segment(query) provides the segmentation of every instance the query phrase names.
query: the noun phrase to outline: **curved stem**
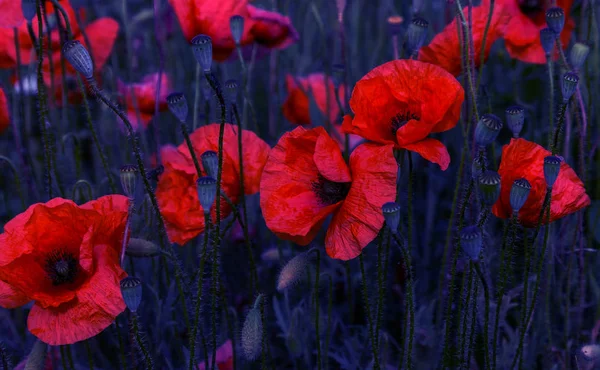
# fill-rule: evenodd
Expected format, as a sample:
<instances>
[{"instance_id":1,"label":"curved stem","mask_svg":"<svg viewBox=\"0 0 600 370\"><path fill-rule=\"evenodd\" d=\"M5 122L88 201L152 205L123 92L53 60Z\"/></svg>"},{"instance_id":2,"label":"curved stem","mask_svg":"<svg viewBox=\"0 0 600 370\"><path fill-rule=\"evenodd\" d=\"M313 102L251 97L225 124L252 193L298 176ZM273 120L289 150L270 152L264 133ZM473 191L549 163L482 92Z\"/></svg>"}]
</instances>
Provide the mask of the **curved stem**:
<instances>
[{"instance_id":1,"label":"curved stem","mask_svg":"<svg viewBox=\"0 0 600 370\"><path fill-rule=\"evenodd\" d=\"M551 146L551 151L553 155L557 154L559 150L560 138L563 128L565 121L566 116L566 112L568 105L568 101L563 102L559 108L558 115L558 120L556 128L555 128L553 140Z\"/></svg>"},{"instance_id":2,"label":"curved stem","mask_svg":"<svg viewBox=\"0 0 600 370\"><path fill-rule=\"evenodd\" d=\"M139 319L137 313L131 312L132 331L137 345L140 349L143 354L146 365L146 369L149 370L154 369L153 361L144 343L140 334L139 323Z\"/></svg>"},{"instance_id":3,"label":"curved stem","mask_svg":"<svg viewBox=\"0 0 600 370\"><path fill-rule=\"evenodd\" d=\"M494 12L495 0L490 0L490 6L487 20L483 35L481 48L480 59L479 71L477 80L475 88L478 88L480 84L482 76L483 66L485 62L485 55L487 39L488 34L493 16Z\"/></svg>"}]
</instances>

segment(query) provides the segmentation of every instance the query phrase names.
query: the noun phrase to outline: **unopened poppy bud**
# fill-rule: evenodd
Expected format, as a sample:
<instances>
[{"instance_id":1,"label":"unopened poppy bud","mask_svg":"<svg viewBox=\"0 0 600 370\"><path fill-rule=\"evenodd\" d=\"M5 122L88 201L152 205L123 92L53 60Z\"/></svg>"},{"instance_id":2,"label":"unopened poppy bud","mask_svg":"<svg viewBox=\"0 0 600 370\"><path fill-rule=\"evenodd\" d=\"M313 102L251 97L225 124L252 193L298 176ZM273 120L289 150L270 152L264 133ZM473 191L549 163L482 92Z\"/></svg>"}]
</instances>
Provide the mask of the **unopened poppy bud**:
<instances>
[{"instance_id":1,"label":"unopened poppy bud","mask_svg":"<svg viewBox=\"0 0 600 370\"><path fill-rule=\"evenodd\" d=\"M176 116L176 117L181 123L185 123L187 121L188 113L188 107L187 100L184 94L176 92L171 94L167 96L166 100L167 100L168 107L172 114Z\"/></svg>"},{"instance_id":2,"label":"unopened poppy bud","mask_svg":"<svg viewBox=\"0 0 600 370\"><path fill-rule=\"evenodd\" d=\"M146 240L142 239L134 238L130 238L125 252L128 256L135 257L152 257L156 256L160 254L160 249L156 244Z\"/></svg>"},{"instance_id":3,"label":"unopened poppy bud","mask_svg":"<svg viewBox=\"0 0 600 370\"><path fill-rule=\"evenodd\" d=\"M574 93L576 89L578 84L579 78L577 74L573 72L568 72L563 75L562 83L561 87L562 87L563 102L566 103L571 98Z\"/></svg>"},{"instance_id":4,"label":"unopened poppy bud","mask_svg":"<svg viewBox=\"0 0 600 370\"><path fill-rule=\"evenodd\" d=\"M244 18L239 15L235 15L230 18L230 29L232 36L233 39L236 45L239 45L241 41L243 35L244 27Z\"/></svg>"},{"instance_id":5,"label":"unopened poppy bud","mask_svg":"<svg viewBox=\"0 0 600 370\"><path fill-rule=\"evenodd\" d=\"M195 58L200 65L204 72L210 72L212 63L213 52L212 51L212 40L210 36L201 34L194 37L191 41L192 48Z\"/></svg>"},{"instance_id":6,"label":"unopened poppy bud","mask_svg":"<svg viewBox=\"0 0 600 370\"><path fill-rule=\"evenodd\" d=\"M401 16L397 15L393 15L393 16L388 17L387 21L388 27L388 31L391 36L397 36L401 33L402 29L403 18Z\"/></svg>"},{"instance_id":7,"label":"unopened poppy bud","mask_svg":"<svg viewBox=\"0 0 600 370\"><path fill-rule=\"evenodd\" d=\"M261 352L261 348L263 331L263 325L260 310L260 301L263 295L259 295L256 300L253 308L248 313L243 325L241 339L243 352L246 358L251 361L255 360Z\"/></svg>"},{"instance_id":8,"label":"unopened poppy bud","mask_svg":"<svg viewBox=\"0 0 600 370\"><path fill-rule=\"evenodd\" d=\"M124 194L129 198L133 200L134 196L137 182L138 173L137 166L129 164L121 167L120 172L120 179Z\"/></svg>"},{"instance_id":9,"label":"unopened poppy bud","mask_svg":"<svg viewBox=\"0 0 600 370\"><path fill-rule=\"evenodd\" d=\"M477 225L471 225L463 228L460 234L461 247L465 253L470 259L474 261L478 261L479 255L481 251L482 241L482 235L481 231Z\"/></svg>"},{"instance_id":10,"label":"unopened poppy bud","mask_svg":"<svg viewBox=\"0 0 600 370\"><path fill-rule=\"evenodd\" d=\"M483 114L476 126L475 133L475 141L480 147L484 147L490 144L495 140L499 133L503 125L499 117L495 115L491 114Z\"/></svg>"},{"instance_id":11,"label":"unopened poppy bud","mask_svg":"<svg viewBox=\"0 0 600 370\"><path fill-rule=\"evenodd\" d=\"M563 160L560 156L548 156L544 158L544 167L543 165L544 176L546 181L547 187L552 188L559 174L561 165Z\"/></svg>"},{"instance_id":12,"label":"unopened poppy bud","mask_svg":"<svg viewBox=\"0 0 600 370\"><path fill-rule=\"evenodd\" d=\"M600 359L600 345L596 344L588 344L581 347L580 352L583 357L586 361L595 361Z\"/></svg>"},{"instance_id":13,"label":"unopened poppy bud","mask_svg":"<svg viewBox=\"0 0 600 370\"><path fill-rule=\"evenodd\" d=\"M238 83L236 80L230 79L232 80L227 80L224 85L224 93L227 100L232 104L233 104L237 101L238 89Z\"/></svg>"},{"instance_id":14,"label":"unopened poppy bud","mask_svg":"<svg viewBox=\"0 0 600 370\"><path fill-rule=\"evenodd\" d=\"M63 54L66 60L71 64L73 68L87 79L91 80L93 77L94 68L91 56L85 47L77 40L67 41L63 46L62 49Z\"/></svg>"},{"instance_id":15,"label":"unopened poppy bud","mask_svg":"<svg viewBox=\"0 0 600 370\"><path fill-rule=\"evenodd\" d=\"M216 180L211 177L206 176L200 178L196 181L197 187L198 198L205 214L209 214L211 208L215 201L216 197Z\"/></svg>"},{"instance_id":16,"label":"unopened poppy bud","mask_svg":"<svg viewBox=\"0 0 600 370\"><path fill-rule=\"evenodd\" d=\"M565 14L563 9L559 7L550 7L546 12L546 21L547 25L554 33L559 34L562 32L564 26L565 20Z\"/></svg>"},{"instance_id":17,"label":"unopened poppy bud","mask_svg":"<svg viewBox=\"0 0 600 370\"><path fill-rule=\"evenodd\" d=\"M121 280L120 285L122 296L127 307L131 312L136 312L141 302L142 296L142 283L140 279L132 276L129 276Z\"/></svg>"},{"instance_id":18,"label":"unopened poppy bud","mask_svg":"<svg viewBox=\"0 0 600 370\"><path fill-rule=\"evenodd\" d=\"M415 17L411 22L408 28L406 35L407 39L406 42L406 46L409 52L412 54L416 53L423 45L425 41L427 35L428 23L425 19L419 17Z\"/></svg>"},{"instance_id":19,"label":"unopened poppy bud","mask_svg":"<svg viewBox=\"0 0 600 370\"><path fill-rule=\"evenodd\" d=\"M479 178L479 186L481 199L484 204L489 207L493 206L496 202L500 194L501 186L501 177L497 172L488 170L483 173Z\"/></svg>"},{"instance_id":20,"label":"unopened poppy bud","mask_svg":"<svg viewBox=\"0 0 600 370\"><path fill-rule=\"evenodd\" d=\"M205 151L201 156L201 161L205 172L209 177L216 178L218 173L218 156L216 152L212 151Z\"/></svg>"},{"instance_id":21,"label":"unopened poppy bud","mask_svg":"<svg viewBox=\"0 0 600 370\"><path fill-rule=\"evenodd\" d=\"M580 70L583 66L588 56L590 51L590 47L586 44L581 42L578 42L573 45L570 52L569 59L574 70Z\"/></svg>"},{"instance_id":22,"label":"unopened poppy bud","mask_svg":"<svg viewBox=\"0 0 600 370\"><path fill-rule=\"evenodd\" d=\"M281 292L284 290L297 283L303 275L310 261L311 254L307 251L296 256L286 263L279 274L277 285L277 290Z\"/></svg>"},{"instance_id":23,"label":"unopened poppy bud","mask_svg":"<svg viewBox=\"0 0 600 370\"><path fill-rule=\"evenodd\" d=\"M524 124L524 108L518 105L514 105L509 107L505 110L506 116L506 121L509 128L513 134L513 138L518 138Z\"/></svg>"},{"instance_id":24,"label":"unopened poppy bud","mask_svg":"<svg viewBox=\"0 0 600 370\"><path fill-rule=\"evenodd\" d=\"M400 205L394 202L386 202L382 207L382 211L384 218L386 224L392 233L396 234L398 231L401 215L400 211L401 209Z\"/></svg>"},{"instance_id":25,"label":"unopened poppy bud","mask_svg":"<svg viewBox=\"0 0 600 370\"><path fill-rule=\"evenodd\" d=\"M336 87L342 84L344 81L345 65L340 63L337 63L332 66L332 77L334 84Z\"/></svg>"},{"instance_id":26,"label":"unopened poppy bud","mask_svg":"<svg viewBox=\"0 0 600 370\"><path fill-rule=\"evenodd\" d=\"M32 349L27 358L24 369L27 370L34 370L45 369L46 357L47 355L48 345L40 340L36 340Z\"/></svg>"},{"instance_id":27,"label":"unopened poppy bud","mask_svg":"<svg viewBox=\"0 0 600 370\"><path fill-rule=\"evenodd\" d=\"M530 183L524 178L521 178L514 181L513 185L510 192L510 204L512 208L513 212L518 212L523 206L527 200L531 189Z\"/></svg>"},{"instance_id":28,"label":"unopened poppy bud","mask_svg":"<svg viewBox=\"0 0 600 370\"><path fill-rule=\"evenodd\" d=\"M540 41L543 49L547 57L551 54L555 44L557 35L549 28L544 28L540 30Z\"/></svg>"},{"instance_id":29,"label":"unopened poppy bud","mask_svg":"<svg viewBox=\"0 0 600 370\"><path fill-rule=\"evenodd\" d=\"M29 22L31 22L36 15L37 13L37 7L36 0L22 0L21 5L23 15L25 19Z\"/></svg>"}]
</instances>

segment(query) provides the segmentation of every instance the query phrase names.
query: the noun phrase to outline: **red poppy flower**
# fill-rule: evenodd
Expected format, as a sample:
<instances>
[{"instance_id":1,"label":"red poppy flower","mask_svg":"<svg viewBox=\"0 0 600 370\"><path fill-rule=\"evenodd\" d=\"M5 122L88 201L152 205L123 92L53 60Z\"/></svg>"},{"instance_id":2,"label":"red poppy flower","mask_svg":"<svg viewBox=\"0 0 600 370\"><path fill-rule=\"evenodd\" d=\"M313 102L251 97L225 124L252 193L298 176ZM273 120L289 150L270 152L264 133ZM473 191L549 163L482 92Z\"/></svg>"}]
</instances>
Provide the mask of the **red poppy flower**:
<instances>
[{"instance_id":1,"label":"red poppy flower","mask_svg":"<svg viewBox=\"0 0 600 370\"><path fill-rule=\"evenodd\" d=\"M305 246L315 237L328 215L334 214L327 232L325 244L328 255L337 259L348 260L356 257L376 237L384 222L381 207L384 203L395 200L397 165L392 153L392 145L361 144L351 153L349 166L345 162L337 143L328 135L322 126L308 130L301 126L284 135L270 153L260 184L260 204L267 226L280 237Z\"/></svg>"},{"instance_id":2,"label":"red poppy flower","mask_svg":"<svg viewBox=\"0 0 600 370\"><path fill-rule=\"evenodd\" d=\"M6 96L3 89L1 87L0 90L0 133L4 132L8 127L10 123L10 114Z\"/></svg>"},{"instance_id":3,"label":"red poppy flower","mask_svg":"<svg viewBox=\"0 0 600 370\"><path fill-rule=\"evenodd\" d=\"M498 171L501 177L501 195L491 211L499 218L508 218L512 213L510 202L510 190L515 179L526 178L532 187L526 202L519 212L519 221L526 227L536 227L538 221L546 191L546 184L543 169L544 158L552 154L538 144L522 139L511 139L511 143L503 147L500 167ZM563 161L560 170L559 175L553 187L552 192L550 216L550 223L590 205L591 200L585 191L584 185L570 166Z\"/></svg>"},{"instance_id":4,"label":"red poppy flower","mask_svg":"<svg viewBox=\"0 0 600 370\"><path fill-rule=\"evenodd\" d=\"M289 18L278 13L262 10L248 4L248 0L224 0L217 2L210 0L169 0L175 11L185 37L189 40L199 34L206 34L212 38L213 46L213 59L217 61L225 61L235 49L235 44L231 34L229 22L231 17L235 15L241 16L245 19L243 34L240 43L243 47L254 43L270 48L283 49L298 39L298 35Z\"/></svg>"},{"instance_id":5,"label":"red poppy flower","mask_svg":"<svg viewBox=\"0 0 600 370\"><path fill-rule=\"evenodd\" d=\"M401 148L416 152L429 161L439 164L442 170L446 170L450 162L450 157L445 146L440 141L427 137L431 133L436 133L446 131L454 127L458 122L462 103L464 99L464 90L453 76L438 66L413 60L395 60L377 67L357 82L351 96L350 106L354 114L353 118L349 115L344 116L343 129L346 133L352 133L375 142L385 144L394 144L395 148Z\"/></svg>"},{"instance_id":6,"label":"red poppy flower","mask_svg":"<svg viewBox=\"0 0 600 370\"><path fill-rule=\"evenodd\" d=\"M44 342L53 345L70 344L90 338L104 330L126 308L120 290L119 282L127 274L120 268L119 259L122 239L125 227L128 205L127 197L119 195L108 195L79 206L70 200L55 198L46 203L35 204L6 224L0 239L0 307L14 308L31 301L35 302L29 314L28 325L30 332Z\"/></svg>"},{"instance_id":7,"label":"red poppy flower","mask_svg":"<svg viewBox=\"0 0 600 370\"><path fill-rule=\"evenodd\" d=\"M510 56L524 62L531 63L542 64L546 63L545 53L542 47L539 34L540 30L547 27L545 13L549 7L548 2L540 0L536 1L514 0L502 0L495 3L498 4L503 4L507 9L510 16L510 20L507 25L504 36L506 47ZM575 23L569 15L573 0L557 0L556 5L564 10L565 14L565 25L560 37L564 48L567 48Z\"/></svg>"},{"instance_id":8,"label":"red poppy flower","mask_svg":"<svg viewBox=\"0 0 600 370\"><path fill-rule=\"evenodd\" d=\"M161 212L166 222L168 235L172 242L183 245L190 240L204 231L204 214L198 198L196 185L197 173L187 146L184 142L176 148L172 146L165 146L161 151L161 156L165 170L159 179L156 194ZM260 177L269 152L269 145L251 131L243 130L242 135L243 144L244 186L245 194L249 195L258 192ZM222 189L235 205L240 201L238 139L237 127L226 123L223 150L223 158ZM219 124L214 123L197 129L190 136L194 149L199 161L202 154L206 151L218 152ZM223 198L221 202L222 217L226 217L232 210ZM212 217L216 220L215 207L212 211Z\"/></svg>"},{"instance_id":9,"label":"red poppy flower","mask_svg":"<svg viewBox=\"0 0 600 370\"><path fill-rule=\"evenodd\" d=\"M0 27L5 28L12 28L18 26L25 21L22 11L21 1L13 0L0 0L0 9L2 9L2 12L0 12Z\"/></svg>"},{"instance_id":10,"label":"red poppy flower","mask_svg":"<svg viewBox=\"0 0 600 370\"><path fill-rule=\"evenodd\" d=\"M313 73L304 78L300 77L296 78L288 74L286 77L286 84L289 95L283 105L283 113L286 119L292 123L301 125L311 123L309 104L309 94L311 94L320 112L331 122L336 122L340 111L336 99L335 87L331 76L328 81L328 87L325 86L325 75L322 73ZM338 88L338 93L341 101L344 101L344 89L343 85ZM329 106L327 101L329 95Z\"/></svg>"},{"instance_id":11,"label":"red poppy flower","mask_svg":"<svg viewBox=\"0 0 600 370\"><path fill-rule=\"evenodd\" d=\"M119 92L124 98L127 108L127 115L134 128L138 128L138 123L141 123L145 129L155 112L156 92L158 85L159 73L154 73L144 77L140 83L126 84L119 80L118 87ZM163 111L168 108L166 98L170 91L171 87L171 83L169 77L163 73L161 78L159 104L159 111ZM139 110L139 120L137 113Z\"/></svg>"},{"instance_id":12,"label":"red poppy flower","mask_svg":"<svg viewBox=\"0 0 600 370\"><path fill-rule=\"evenodd\" d=\"M419 52L419 60L425 62L434 64L440 66L455 76L462 74L461 55L461 41L458 34L456 20L455 18L451 23L446 26L443 31L437 34L428 45L421 48ZM475 67L479 67L481 60L481 50L483 46L483 36L488 19L490 8L489 0L485 0L482 5L473 7L471 12L472 18L471 22L473 39ZM494 7L494 11L487 36L486 40L485 57L487 59L493 43L497 40L502 37L506 25L508 21L508 14L504 5L497 1ZM462 10L468 19L469 7L466 7Z\"/></svg>"},{"instance_id":13,"label":"red poppy flower","mask_svg":"<svg viewBox=\"0 0 600 370\"><path fill-rule=\"evenodd\" d=\"M216 356L216 365L219 370L233 370L233 349L231 340L227 340L226 342L217 349ZM198 370L205 370L205 362L198 363ZM209 364L209 369L212 360L212 356L209 356L208 362Z\"/></svg>"}]
</instances>

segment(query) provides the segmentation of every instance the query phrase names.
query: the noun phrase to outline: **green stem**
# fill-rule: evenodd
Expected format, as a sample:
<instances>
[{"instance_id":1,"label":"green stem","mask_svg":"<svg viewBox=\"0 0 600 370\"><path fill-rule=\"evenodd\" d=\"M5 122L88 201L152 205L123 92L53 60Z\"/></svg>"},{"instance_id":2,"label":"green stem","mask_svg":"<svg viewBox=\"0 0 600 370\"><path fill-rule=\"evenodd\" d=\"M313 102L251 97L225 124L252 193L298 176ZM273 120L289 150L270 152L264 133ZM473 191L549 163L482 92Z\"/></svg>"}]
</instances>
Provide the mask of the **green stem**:
<instances>
[{"instance_id":1,"label":"green stem","mask_svg":"<svg viewBox=\"0 0 600 370\"><path fill-rule=\"evenodd\" d=\"M139 320L138 316L136 312L131 312L131 318L133 334L135 340L137 345L140 349L144 357L144 360L146 364L146 370L150 370L154 369L153 361L141 337L139 326L140 328Z\"/></svg>"},{"instance_id":2,"label":"green stem","mask_svg":"<svg viewBox=\"0 0 600 370\"><path fill-rule=\"evenodd\" d=\"M318 369L321 370L322 368L321 345L320 337L319 318L320 311L319 304L319 289L320 267L320 252L318 249L314 249L317 255L314 293L315 315L316 344L317 348L317 359Z\"/></svg>"},{"instance_id":3,"label":"green stem","mask_svg":"<svg viewBox=\"0 0 600 370\"><path fill-rule=\"evenodd\" d=\"M367 319L368 329L373 354L374 370L379 370L380 368L375 336L374 330L374 326L371 308L370 301L367 290L366 277L363 254L361 253L359 256L359 260L362 280L361 278L362 291L364 303L364 308L367 315Z\"/></svg>"},{"instance_id":4,"label":"green stem","mask_svg":"<svg viewBox=\"0 0 600 370\"><path fill-rule=\"evenodd\" d=\"M474 263L474 267L481 281L484 291L485 304L484 330L484 341L485 361L487 369L491 369L491 365L489 351L489 337L488 333L489 329L489 320L490 302L490 298L488 285L484 276L478 263Z\"/></svg>"},{"instance_id":5,"label":"green stem","mask_svg":"<svg viewBox=\"0 0 600 370\"><path fill-rule=\"evenodd\" d=\"M119 358L120 368L124 370L126 369L126 364L125 347L123 339L119 329L118 323L118 319L119 318L115 319L115 324L114 329L117 335L118 342L119 346ZM62 347L61 345L61 349L62 351Z\"/></svg>"},{"instance_id":6,"label":"green stem","mask_svg":"<svg viewBox=\"0 0 600 370\"><path fill-rule=\"evenodd\" d=\"M390 238L385 239L385 224L380 235L377 249L378 255L378 262L377 266L378 280L378 297L376 319L376 323L375 330L378 347L379 347L379 333L383 316L384 295L385 291L384 278L384 270L387 263L383 261L384 248L389 248ZM384 240L388 240L386 244L384 247Z\"/></svg>"},{"instance_id":7,"label":"green stem","mask_svg":"<svg viewBox=\"0 0 600 370\"><path fill-rule=\"evenodd\" d=\"M399 238L397 234L393 234L393 237L400 249L403 257L405 266L407 279L406 284L406 290L409 320L409 329L407 355L407 369L413 369L412 358L412 351L414 338L415 326L414 292L414 284L410 251L407 246L403 246L401 239Z\"/></svg>"},{"instance_id":8,"label":"green stem","mask_svg":"<svg viewBox=\"0 0 600 370\"><path fill-rule=\"evenodd\" d=\"M469 266L468 281L467 290L467 294L465 302L465 308L463 316L463 321L462 340L460 349L461 359L461 366L464 365L468 368L468 364L465 363L466 359L466 355L467 351L465 349L466 343L468 327L468 318L469 320L468 310L471 299L472 290L473 282L473 262L470 262ZM476 296L475 299L476 302Z\"/></svg>"},{"instance_id":9,"label":"green stem","mask_svg":"<svg viewBox=\"0 0 600 370\"><path fill-rule=\"evenodd\" d=\"M554 94L555 90L554 85L554 79L553 64L550 54L546 55L549 83L550 94L549 109L549 128L550 126L549 135L549 140L548 144L550 145L552 141L552 133L554 129Z\"/></svg>"},{"instance_id":10,"label":"green stem","mask_svg":"<svg viewBox=\"0 0 600 370\"><path fill-rule=\"evenodd\" d=\"M90 370L94 370L94 366L93 353L90 344L90 339L84 341L84 347L85 347L88 358L88 365Z\"/></svg>"},{"instance_id":11,"label":"green stem","mask_svg":"<svg viewBox=\"0 0 600 370\"><path fill-rule=\"evenodd\" d=\"M490 0L490 7L486 24L483 35L482 41L479 70L476 86L477 89L480 84L482 76L483 66L485 62L485 55L487 38L490 27L494 12L495 0Z\"/></svg>"},{"instance_id":12,"label":"green stem","mask_svg":"<svg viewBox=\"0 0 600 370\"><path fill-rule=\"evenodd\" d=\"M328 362L329 364L329 352L331 336L332 309L333 307L333 279L330 274L329 279L329 290L328 299L327 322L327 330L325 344L325 348L324 348L326 355L324 360L325 364L324 368L327 370L329 369Z\"/></svg>"},{"instance_id":13,"label":"green stem","mask_svg":"<svg viewBox=\"0 0 600 370\"><path fill-rule=\"evenodd\" d=\"M199 62L196 66L195 75L195 92L194 97L193 120L193 124L192 129L195 130L198 126L198 114L200 101L201 87L200 88L201 80L201 68Z\"/></svg>"},{"instance_id":14,"label":"green stem","mask_svg":"<svg viewBox=\"0 0 600 370\"><path fill-rule=\"evenodd\" d=\"M568 102L563 102L559 108L558 115L558 120L557 125L555 129L552 143L551 148L552 155L556 155L559 151L560 137L563 130Z\"/></svg>"},{"instance_id":15,"label":"green stem","mask_svg":"<svg viewBox=\"0 0 600 370\"><path fill-rule=\"evenodd\" d=\"M467 21L464 14L460 0L456 0L457 11L459 16L463 31L463 42L464 44L463 49L464 55L468 56L469 54L470 40L471 36L468 29ZM479 117L477 105L476 94L475 85L474 87L472 72L468 62L466 67L467 76L467 80L469 87L472 102L473 111L475 115L476 121L478 121Z\"/></svg>"},{"instance_id":16,"label":"green stem","mask_svg":"<svg viewBox=\"0 0 600 370\"><path fill-rule=\"evenodd\" d=\"M13 172L13 176L15 181L15 186L21 200L21 205L23 210L27 209L26 208L26 199L22 188L21 183L20 177L16 167L13 163L9 158L2 155L0 155L0 163L3 161L7 163L11 168Z\"/></svg>"}]
</instances>

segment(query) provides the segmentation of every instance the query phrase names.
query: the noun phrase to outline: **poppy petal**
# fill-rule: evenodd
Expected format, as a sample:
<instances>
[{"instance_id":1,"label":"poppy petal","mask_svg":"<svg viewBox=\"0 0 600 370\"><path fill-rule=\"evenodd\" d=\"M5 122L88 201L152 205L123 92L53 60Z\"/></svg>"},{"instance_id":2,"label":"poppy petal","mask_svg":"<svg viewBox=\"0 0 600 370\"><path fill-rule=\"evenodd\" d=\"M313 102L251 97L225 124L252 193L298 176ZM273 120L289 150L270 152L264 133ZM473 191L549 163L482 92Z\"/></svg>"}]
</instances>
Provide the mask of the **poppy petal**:
<instances>
[{"instance_id":1,"label":"poppy petal","mask_svg":"<svg viewBox=\"0 0 600 370\"><path fill-rule=\"evenodd\" d=\"M90 45L90 51L93 56L95 70L100 71L108 59L112 51L119 29L119 25L117 21L111 18L105 17L91 22L86 28L86 33L88 37ZM77 38L83 45L87 45L82 34Z\"/></svg>"},{"instance_id":2,"label":"poppy petal","mask_svg":"<svg viewBox=\"0 0 600 370\"><path fill-rule=\"evenodd\" d=\"M228 340L218 348L216 352L216 365L219 370L233 370L233 349L231 340ZM205 370L205 362L198 363L198 370ZM210 364L211 364L212 359L210 356L208 359L209 368L211 368Z\"/></svg>"},{"instance_id":3,"label":"poppy petal","mask_svg":"<svg viewBox=\"0 0 600 370\"><path fill-rule=\"evenodd\" d=\"M383 225L384 220L381 208L383 204L394 200L396 196L396 184L397 164L394 158L391 145L382 146L371 143L367 143L357 147L351 155L350 160L350 167L353 179L350 191L339 210L334 215L326 235L326 251L329 256L336 259L347 260L355 258L377 235Z\"/></svg>"},{"instance_id":4,"label":"poppy petal","mask_svg":"<svg viewBox=\"0 0 600 370\"><path fill-rule=\"evenodd\" d=\"M437 140L432 138L427 138L427 139L411 144L404 146L404 150L405 149L419 153L423 158L433 163L437 163L444 172L447 169L450 163L450 156L444 144Z\"/></svg>"},{"instance_id":5,"label":"poppy petal","mask_svg":"<svg viewBox=\"0 0 600 370\"><path fill-rule=\"evenodd\" d=\"M7 129L10 123L10 119L9 110L7 99L4 91L1 87L0 90L0 133L1 133Z\"/></svg>"},{"instance_id":6,"label":"poppy petal","mask_svg":"<svg viewBox=\"0 0 600 370\"><path fill-rule=\"evenodd\" d=\"M345 162L339 147L337 143L323 130L317 140L313 157L314 161L320 174L329 180L335 182L350 182L352 181L348 167Z\"/></svg>"},{"instance_id":7,"label":"poppy petal","mask_svg":"<svg viewBox=\"0 0 600 370\"><path fill-rule=\"evenodd\" d=\"M31 299L29 298L22 292L16 288L0 280L0 307L11 309L19 307L29 302Z\"/></svg>"},{"instance_id":8,"label":"poppy petal","mask_svg":"<svg viewBox=\"0 0 600 370\"><path fill-rule=\"evenodd\" d=\"M298 33L293 26L289 17L280 14L275 12L268 11L249 5L248 4L247 9L250 18L254 23L250 32L253 35L256 42L269 48L284 49L299 39Z\"/></svg>"},{"instance_id":9,"label":"poppy petal","mask_svg":"<svg viewBox=\"0 0 600 370\"><path fill-rule=\"evenodd\" d=\"M12 28L18 26L25 21L22 11L21 5L21 1L13 0L0 0L0 9L2 9L2 12L0 12L0 27L5 28Z\"/></svg>"}]
</instances>

